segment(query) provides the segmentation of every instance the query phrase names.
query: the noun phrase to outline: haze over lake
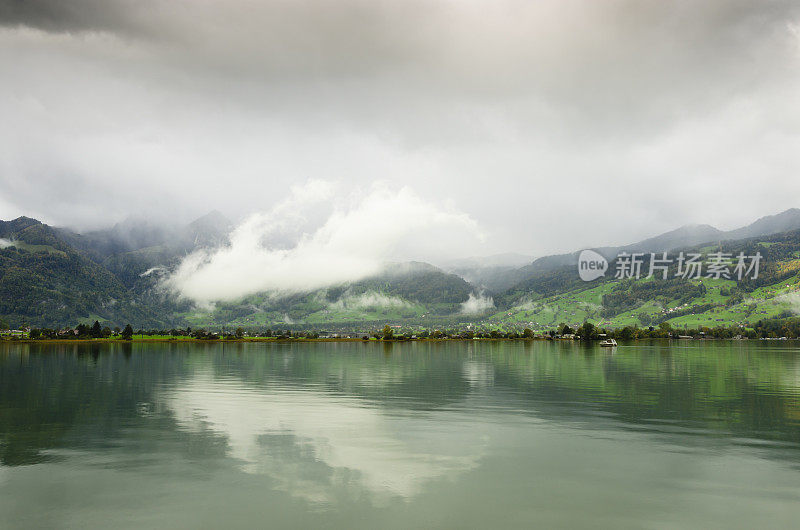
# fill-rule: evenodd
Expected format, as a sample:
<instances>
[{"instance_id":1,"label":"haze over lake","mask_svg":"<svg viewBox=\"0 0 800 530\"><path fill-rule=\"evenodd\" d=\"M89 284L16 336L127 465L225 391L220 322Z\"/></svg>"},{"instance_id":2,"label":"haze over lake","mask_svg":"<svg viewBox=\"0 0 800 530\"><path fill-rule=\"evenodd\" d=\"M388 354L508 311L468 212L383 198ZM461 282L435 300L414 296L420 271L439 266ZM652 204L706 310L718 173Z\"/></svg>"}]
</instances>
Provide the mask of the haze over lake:
<instances>
[{"instance_id":1,"label":"haze over lake","mask_svg":"<svg viewBox=\"0 0 800 530\"><path fill-rule=\"evenodd\" d=\"M546 342L476 341L436 343L0 344L0 528L258 527L399 528L583 527L718 528L790 527L800 516L800 352L798 344L756 341L635 343L610 350L591 345Z\"/></svg>"}]
</instances>

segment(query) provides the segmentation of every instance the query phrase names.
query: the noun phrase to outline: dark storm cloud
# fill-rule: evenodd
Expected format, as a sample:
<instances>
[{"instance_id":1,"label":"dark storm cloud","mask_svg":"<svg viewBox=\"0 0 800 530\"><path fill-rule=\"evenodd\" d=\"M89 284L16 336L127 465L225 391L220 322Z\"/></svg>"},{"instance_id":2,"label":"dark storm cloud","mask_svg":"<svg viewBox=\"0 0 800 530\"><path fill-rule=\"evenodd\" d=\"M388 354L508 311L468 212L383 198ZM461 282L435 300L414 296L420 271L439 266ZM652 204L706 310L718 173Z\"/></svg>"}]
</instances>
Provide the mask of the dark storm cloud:
<instances>
[{"instance_id":1,"label":"dark storm cloud","mask_svg":"<svg viewBox=\"0 0 800 530\"><path fill-rule=\"evenodd\" d=\"M133 18L137 11L154 3L146 0L141 1L67 0L0 0L0 26L23 26L51 32L71 32L94 31L128 32L136 27Z\"/></svg>"}]
</instances>

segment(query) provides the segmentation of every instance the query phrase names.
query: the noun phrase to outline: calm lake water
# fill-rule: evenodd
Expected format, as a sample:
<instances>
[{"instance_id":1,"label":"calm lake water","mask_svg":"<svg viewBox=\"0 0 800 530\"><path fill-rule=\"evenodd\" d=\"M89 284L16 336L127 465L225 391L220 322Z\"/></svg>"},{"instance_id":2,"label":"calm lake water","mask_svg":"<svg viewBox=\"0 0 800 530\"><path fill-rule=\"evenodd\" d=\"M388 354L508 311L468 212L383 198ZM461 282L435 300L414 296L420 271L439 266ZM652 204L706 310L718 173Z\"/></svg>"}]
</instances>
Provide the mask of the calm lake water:
<instances>
[{"instance_id":1,"label":"calm lake water","mask_svg":"<svg viewBox=\"0 0 800 530\"><path fill-rule=\"evenodd\" d=\"M800 345L791 343L725 342L623 345L612 351L572 343L474 342L394 344L330 343L264 344L0 345L0 528L317 528L497 528L501 527L728 528L795 528L800 520Z\"/></svg>"}]
</instances>

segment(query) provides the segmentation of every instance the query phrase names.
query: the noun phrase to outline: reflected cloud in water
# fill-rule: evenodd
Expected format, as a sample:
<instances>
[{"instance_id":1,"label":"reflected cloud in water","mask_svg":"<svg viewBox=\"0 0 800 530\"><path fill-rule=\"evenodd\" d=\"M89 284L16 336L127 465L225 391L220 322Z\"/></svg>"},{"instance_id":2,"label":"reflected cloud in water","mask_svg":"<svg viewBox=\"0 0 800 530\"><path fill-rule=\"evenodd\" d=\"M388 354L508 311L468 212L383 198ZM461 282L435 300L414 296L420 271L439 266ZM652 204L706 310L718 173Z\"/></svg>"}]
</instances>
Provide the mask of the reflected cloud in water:
<instances>
[{"instance_id":1,"label":"reflected cloud in water","mask_svg":"<svg viewBox=\"0 0 800 530\"><path fill-rule=\"evenodd\" d=\"M345 488L362 487L377 496L394 496L411 497L419 493L426 482L455 476L477 466L487 444L486 431L468 417L458 418L461 413L440 411L388 412L370 405L362 399L329 393L311 388L288 388L266 391L229 378L219 380L208 374L202 374L166 392L161 399L172 412L180 427L196 433L210 430L227 436L230 450L229 456L241 461L244 472L270 475L287 493L315 502L332 502ZM432 428L438 414L448 414L446 427Z\"/></svg>"}]
</instances>

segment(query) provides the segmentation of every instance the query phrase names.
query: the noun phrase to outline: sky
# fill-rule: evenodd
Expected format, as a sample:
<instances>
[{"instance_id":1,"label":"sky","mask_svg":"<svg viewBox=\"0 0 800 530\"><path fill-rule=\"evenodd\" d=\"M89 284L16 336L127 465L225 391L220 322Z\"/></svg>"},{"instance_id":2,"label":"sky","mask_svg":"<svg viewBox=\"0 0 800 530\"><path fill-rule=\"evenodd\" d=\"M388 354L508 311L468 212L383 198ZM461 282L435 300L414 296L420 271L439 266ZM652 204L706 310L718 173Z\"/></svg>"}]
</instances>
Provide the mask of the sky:
<instances>
[{"instance_id":1,"label":"sky","mask_svg":"<svg viewBox=\"0 0 800 530\"><path fill-rule=\"evenodd\" d=\"M107 226L131 216L164 222L186 222L215 208L240 224L241 241L258 237L258 229L297 231L292 206L306 193L325 191L303 206L317 223L294 239L319 250L340 237L329 230L341 228L348 243L391 239L390 257L424 259L433 255L467 256L511 252L534 255L636 241L689 223L708 223L727 230L800 204L800 4L795 1L691 1L335 0L176 0L0 0L0 219L27 215L55 225L87 229ZM352 254L333 252L338 267L354 267ZM299 242L291 251L303 262Z\"/></svg>"}]
</instances>

